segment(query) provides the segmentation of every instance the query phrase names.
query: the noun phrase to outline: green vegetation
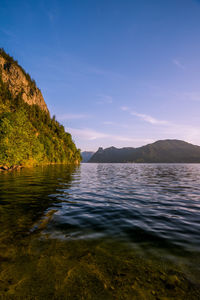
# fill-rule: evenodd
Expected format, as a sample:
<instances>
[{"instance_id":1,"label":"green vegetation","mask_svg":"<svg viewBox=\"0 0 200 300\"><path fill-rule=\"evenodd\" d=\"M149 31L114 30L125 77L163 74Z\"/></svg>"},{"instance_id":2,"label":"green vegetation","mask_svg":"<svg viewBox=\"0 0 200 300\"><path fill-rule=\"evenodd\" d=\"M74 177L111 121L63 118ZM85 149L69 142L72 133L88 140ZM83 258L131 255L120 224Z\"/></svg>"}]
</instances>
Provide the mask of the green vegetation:
<instances>
[{"instance_id":1,"label":"green vegetation","mask_svg":"<svg viewBox=\"0 0 200 300\"><path fill-rule=\"evenodd\" d=\"M70 134L66 132L63 126L56 120L54 115L52 119L48 112L43 111L36 105L29 105L23 101L20 94L15 97L10 93L8 86L4 83L0 76L0 166L5 165L9 167L16 165L29 165L55 163L75 163L80 162L81 158L80 151L75 145Z\"/></svg>"}]
</instances>

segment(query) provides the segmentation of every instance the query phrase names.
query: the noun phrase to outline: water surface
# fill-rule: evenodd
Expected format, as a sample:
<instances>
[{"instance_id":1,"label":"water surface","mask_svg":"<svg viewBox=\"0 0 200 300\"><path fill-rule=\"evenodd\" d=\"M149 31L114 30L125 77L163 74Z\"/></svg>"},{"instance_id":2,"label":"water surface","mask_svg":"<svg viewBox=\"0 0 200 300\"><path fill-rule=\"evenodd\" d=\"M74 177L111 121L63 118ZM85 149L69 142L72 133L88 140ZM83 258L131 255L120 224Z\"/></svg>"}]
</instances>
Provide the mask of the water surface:
<instances>
[{"instance_id":1,"label":"water surface","mask_svg":"<svg viewBox=\"0 0 200 300\"><path fill-rule=\"evenodd\" d=\"M196 164L83 164L79 167L59 166L53 166L24 169L20 171L0 173L0 224L1 228L0 237L0 293L9 299L17 296L26 299L85 299L185 299L199 299L200 258L200 165Z\"/></svg>"}]
</instances>

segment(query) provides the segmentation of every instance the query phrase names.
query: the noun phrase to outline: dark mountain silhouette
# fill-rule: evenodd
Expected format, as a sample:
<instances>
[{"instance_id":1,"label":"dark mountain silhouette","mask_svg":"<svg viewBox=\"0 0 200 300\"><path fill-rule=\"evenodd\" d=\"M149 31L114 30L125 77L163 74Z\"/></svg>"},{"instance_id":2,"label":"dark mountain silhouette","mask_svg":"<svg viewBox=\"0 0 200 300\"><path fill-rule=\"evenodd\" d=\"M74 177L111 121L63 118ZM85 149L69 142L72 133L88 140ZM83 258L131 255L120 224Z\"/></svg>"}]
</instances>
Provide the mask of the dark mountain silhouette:
<instances>
[{"instance_id":1,"label":"dark mountain silhouette","mask_svg":"<svg viewBox=\"0 0 200 300\"><path fill-rule=\"evenodd\" d=\"M83 151L82 153L81 151L82 161L83 162L88 162L89 160L95 152L89 151Z\"/></svg>"},{"instance_id":2,"label":"dark mountain silhouette","mask_svg":"<svg viewBox=\"0 0 200 300\"><path fill-rule=\"evenodd\" d=\"M125 163L129 162L144 163L200 163L200 147L180 140L162 140L137 148L118 148L112 147L104 149L100 147L97 152L90 158L89 162L94 163L96 162L101 163Z\"/></svg>"}]
</instances>

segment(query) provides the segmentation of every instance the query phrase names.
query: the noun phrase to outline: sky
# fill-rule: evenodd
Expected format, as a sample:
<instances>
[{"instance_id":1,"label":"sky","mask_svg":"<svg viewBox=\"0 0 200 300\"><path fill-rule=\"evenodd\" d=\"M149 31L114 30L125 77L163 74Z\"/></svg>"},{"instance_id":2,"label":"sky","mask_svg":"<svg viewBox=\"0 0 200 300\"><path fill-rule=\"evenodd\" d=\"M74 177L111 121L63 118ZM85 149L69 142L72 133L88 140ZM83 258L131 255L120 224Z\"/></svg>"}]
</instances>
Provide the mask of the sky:
<instances>
[{"instance_id":1,"label":"sky","mask_svg":"<svg viewBox=\"0 0 200 300\"><path fill-rule=\"evenodd\" d=\"M21 66L34 78L43 95L51 114L56 116L57 120L65 126L66 131L70 132L77 146L82 150L96 151L100 147L138 147L162 139L180 139L200 146L200 1L193 0L62 0L0 0L0 46L18 61Z\"/></svg>"}]
</instances>

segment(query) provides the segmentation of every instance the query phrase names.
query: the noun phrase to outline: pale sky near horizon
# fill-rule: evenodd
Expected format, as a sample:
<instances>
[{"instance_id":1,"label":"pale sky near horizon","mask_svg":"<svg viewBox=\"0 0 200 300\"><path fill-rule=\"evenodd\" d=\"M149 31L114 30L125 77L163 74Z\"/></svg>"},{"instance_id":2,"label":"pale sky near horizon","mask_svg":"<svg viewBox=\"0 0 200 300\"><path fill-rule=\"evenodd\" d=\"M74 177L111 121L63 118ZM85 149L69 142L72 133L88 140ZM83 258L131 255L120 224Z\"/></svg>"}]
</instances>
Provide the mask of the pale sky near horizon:
<instances>
[{"instance_id":1,"label":"pale sky near horizon","mask_svg":"<svg viewBox=\"0 0 200 300\"><path fill-rule=\"evenodd\" d=\"M200 1L194 0L142 0L138 1L130 0L39 0L0 0L0 46L13 56L36 81L50 110L72 135L75 142L81 150L97 150L99 146L136 147L161 139L179 139L200 145Z\"/></svg>"}]
</instances>

